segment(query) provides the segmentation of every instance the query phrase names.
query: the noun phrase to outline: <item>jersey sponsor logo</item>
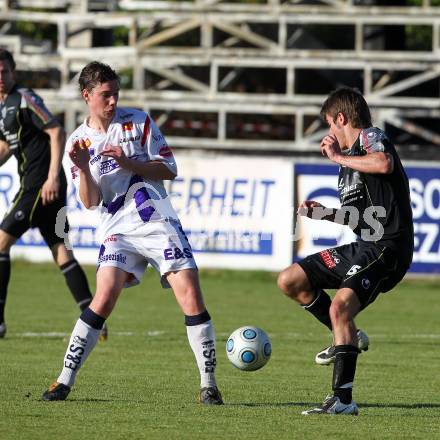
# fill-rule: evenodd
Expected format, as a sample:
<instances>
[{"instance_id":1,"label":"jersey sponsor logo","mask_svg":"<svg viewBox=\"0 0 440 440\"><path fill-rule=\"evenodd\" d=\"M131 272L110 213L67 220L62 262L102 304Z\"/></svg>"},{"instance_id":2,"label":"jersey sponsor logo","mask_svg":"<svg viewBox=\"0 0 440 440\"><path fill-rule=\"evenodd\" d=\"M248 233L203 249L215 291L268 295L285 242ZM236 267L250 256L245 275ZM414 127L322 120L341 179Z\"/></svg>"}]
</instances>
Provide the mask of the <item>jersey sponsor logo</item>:
<instances>
[{"instance_id":1,"label":"jersey sponsor logo","mask_svg":"<svg viewBox=\"0 0 440 440\"><path fill-rule=\"evenodd\" d=\"M116 242L117 240L117 239L116 235L111 235L105 239L104 243L112 242Z\"/></svg>"},{"instance_id":2,"label":"jersey sponsor logo","mask_svg":"<svg viewBox=\"0 0 440 440\"><path fill-rule=\"evenodd\" d=\"M168 248L164 250L164 256L165 260L175 260L185 258L193 258L193 256L190 248L185 247L182 251L179 247L175 247L173 248Z\"/></svg>"},{"instance_id":3,"label":"jersey sponsor logo","mask_svg":"<svg viewBox=\"0 0 440 440\"><path fill-rule=\"evenodd\" d=\"M90 162L90 165L93 165L94 164L101 159L101 155L99 155L95 156Z\"/></svg>"},{"instance_id":4,"label":"jersey sponsor logo","mask_svg":"<svg viewBox=\"0 0 440 440\"><path fill-rule=\"evenodd\" d=\"M159 155L163 157L172 157L173 155L173 154L169 146L165 145L166 146L162 146L159 151Z\"/></svg>"},{"instance_id":5,"label":"jersey sponsor logo","mask_svg":"<svg viewBox=\"0 0 440 440\"><path fill-rule=\"evenodd\" d=\"M343 195L348 192L350 191L357 190L357 185L359 184L355 183L344 187L340 190L340 194Z\"/></svg>"},{"instance_id":6,"label":"jersey sponsor logo","mask_svg":"<svg viewBox=\"0 0 440 440\"><path fill-rule=\"evenodd\" d=\"M98 259L98 265L105 262L111 261L115 261L126 265L126 261L127 257L121 253L111 253L113 254L100 255Z\"/></svg>"},{"instance_id":7,"label":"jersey sponsor logo","mask_svg":"<svg viewBox=\"0 0 440 440\"><path fill-rule=\"evenodd\" d=\"M336 266L339 261L339 258L336 262L334 257L332 254L329 250L324 250L319 253L325 265L328 269L332 269Z\"/></svg>"},{"instance_id":8,"label":"jersey sponsor logo","mask_svg":"<svg viewBox=\"0 0 440 440\"><path fill-rule=\"evenodd\" d=\"M125 143L134 142L140 140L140 135L135 135L137 136L132 136L120 139L119 138L119 143L121 144Z\"/></svg>"},{"instance_id":9,"label":"jersey sponsor logo","mask_svg":"<svg viewBox=\"0 0 440 440\"><path fill-rule=\"evenodd\" d=\"M121 124L122 126L122 130L125 131L131 131L133 128L133 122L131 121L126 121Z\"/></svg>"},{"instance_id":10,"label":"jersey sponsor logo","mask_svg":"<svg viewBox=\"0 0 440 440\"><path fill-rule=\"evenodd\" d=\"M100 175L103 175L109 173L114 170L120 167L119 166L119 165L115 160L111 159L113 160L108 160L104 162L101 163L100 168Z\"/></svg>"}]
</instances>

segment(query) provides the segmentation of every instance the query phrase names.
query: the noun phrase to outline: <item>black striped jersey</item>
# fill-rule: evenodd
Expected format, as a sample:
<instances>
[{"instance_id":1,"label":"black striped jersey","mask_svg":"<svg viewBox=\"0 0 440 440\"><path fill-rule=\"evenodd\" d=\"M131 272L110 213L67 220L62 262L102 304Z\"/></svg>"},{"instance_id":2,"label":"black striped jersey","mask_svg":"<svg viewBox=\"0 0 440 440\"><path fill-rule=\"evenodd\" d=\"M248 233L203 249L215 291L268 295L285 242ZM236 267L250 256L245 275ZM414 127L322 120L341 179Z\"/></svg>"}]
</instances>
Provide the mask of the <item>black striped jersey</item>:
<instances>
[{"instance_id":1,"label":"black striped jersey","mask_svg":"<svg viewBox=\"0 0 440 440\"><path fill-rule=\"evenodd\" d=\"M54 116L49 112L41 98L30 89L15 85L6 98L4 102L0 102L0 140L6 141L17 160L21 187L26 190L40 188L47 179L50 162L50 138L43 130L54 120Z\"/></svg>"},{"instance_id":2,"label":"black striped jersey","mask_svg":"<svg viewBox=\"0 0 440 440\"><path fill-rule=\"evenodd\" d=\"M353 230L362 240L373 241L391 248L403 257L412 258L414 238L412 215L408 179L397 153L393 145L381 129L374 127L370 127L362 130L357 140L346 154L350 156L362 156L376 152L387 152L393 157L394 168L391 174L377 174L363 173L347 167L340 166L338 190L342 208L353 207L359 215L358 221L353 222ZM381 233L378 223L382 226L383 229ZM379 232L378 237L374 236L375 232Z\"/></svg>"}]
</instances>

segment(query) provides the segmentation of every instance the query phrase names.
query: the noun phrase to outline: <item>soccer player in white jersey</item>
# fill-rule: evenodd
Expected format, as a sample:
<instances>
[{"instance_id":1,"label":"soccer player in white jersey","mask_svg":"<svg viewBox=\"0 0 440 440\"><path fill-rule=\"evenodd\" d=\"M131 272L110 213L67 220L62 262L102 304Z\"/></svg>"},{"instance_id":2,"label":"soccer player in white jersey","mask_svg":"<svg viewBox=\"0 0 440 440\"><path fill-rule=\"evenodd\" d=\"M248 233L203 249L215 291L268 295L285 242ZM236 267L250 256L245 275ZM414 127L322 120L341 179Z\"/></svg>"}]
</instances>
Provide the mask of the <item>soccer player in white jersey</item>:
<instances>
[{"instance_id":1,"label":"soccer player in white jersey","mask_svg":"<svg viewBox=\"0 0 440 440\"><path fill-rule=\"evenodd\" d=\"M44 401L65 400L74 384L77 373L96 343L102 326L112 311L123 288L138 284L149 262L160 274L163 287L171 287L184 314L188 339L195 356L201 379L199 402L205 404L223 404L222 398L217 386L215 376L216 357L214 329L204 303L199 284L197 267L189 244L177 216L172 208L162 180L174 179L178 173L174 157L163 136L147 113L130 108L117 108L119 89L119 77L111 67L99 62L92 62L84 67L79 78L80 89L89 111L89 115L81 126L76 129L68 139L66 147L72 163L72 176L82 202L87 209L95 209L100 212L100 223L99 232L102 245L99 252L96 288L96 294L90 306L83 311L73 330L64 359L63 368L57 380L43 394Z\"/></svg>"}]
</instances>

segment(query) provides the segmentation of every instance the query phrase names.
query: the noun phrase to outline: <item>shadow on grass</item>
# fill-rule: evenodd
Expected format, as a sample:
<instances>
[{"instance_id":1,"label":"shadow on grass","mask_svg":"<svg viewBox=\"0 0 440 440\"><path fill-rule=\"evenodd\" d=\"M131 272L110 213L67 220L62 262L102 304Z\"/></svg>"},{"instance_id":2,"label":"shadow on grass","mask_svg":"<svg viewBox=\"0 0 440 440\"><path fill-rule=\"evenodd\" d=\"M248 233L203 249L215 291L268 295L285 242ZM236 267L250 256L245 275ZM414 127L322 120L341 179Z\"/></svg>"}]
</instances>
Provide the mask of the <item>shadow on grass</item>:
<instances>
[{"instance_id":1,"label":"shadow on grass","mask_svg":"<svg viewBox=\"0 0 440 440\"><path fill-rule=\"evenodd\" d=\"M400 404L372 403L359 403L359 407L364 408L387 408L410 409L419 409L436 408L440 408L440 404L428 403L420 403L404 404Z\"/></svg>"},{"instance_id":2,"label":"shadow on grass","mask_svg":"<svg viewBox=\"0 0 440 440\"><path fill-rule=\"evenodd\" d=\"M262 403L240 402L231 403L227 402L226 401L225 406L235 406L240 407L238 406L251 407L293 407L316 406L317 404L315 401L314 403L308 402L288 402L272 403L266 402L268 403L260 402Z\"/></svg>"},{"instance_id":3,"label":"shadow on grass","mask_svg":"<svg viewBox=\"0 0 440 440\"><path fill-rule=\"evenodd\" d=\"M252 407L256 408L261 407L316 407L320 405L319 403L315 402L285 402L277 403L263 402L259 403L245 402L237 402L231 403L227 402L224 406L239 407ZM419 409L440 408L440 404L428 403L399 404L373 403L359 403L359 408L386 408L409 409Z\"/></svg>"}]
</instances>

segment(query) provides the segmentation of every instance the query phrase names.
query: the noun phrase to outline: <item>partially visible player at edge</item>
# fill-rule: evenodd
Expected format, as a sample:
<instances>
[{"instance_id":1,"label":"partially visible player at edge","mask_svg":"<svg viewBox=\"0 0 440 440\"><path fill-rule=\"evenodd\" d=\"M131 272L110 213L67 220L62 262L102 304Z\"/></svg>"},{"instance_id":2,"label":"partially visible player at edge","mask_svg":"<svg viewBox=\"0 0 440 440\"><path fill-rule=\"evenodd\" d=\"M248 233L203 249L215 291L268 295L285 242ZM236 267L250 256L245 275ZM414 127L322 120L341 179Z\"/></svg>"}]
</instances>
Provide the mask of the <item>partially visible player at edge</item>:
<instances>
[{"instance_id":1,"label":"partially visible player at edge","mask_svg":"<svg viewBox=\"0 0 440 440\"><path fill-rule=\"evenodd\" d=\"M355 326L354 319L358 313L374 301L381 292L387 292L397 285L406 273L412 260L414 237L408 180L395 149L382 130L372 127L370 111L365 99L357 90L344 87L332 92L322 106L321 117L329 125L329 132L321 142L321 153L339 166L338 190L342 209L329 209L314 201L305 201L300 204L298 214L349 225L358 237L356 242L323 251L309 256L281 272L278 279L278 285L285 294L296 301L333 332L333 345L316 354L316 362L323 365L334 363L333 371L332 394L328 395L321 406L301 412L305 415L316 414L358 414L358 407L352 399L352 390L358 354L369 347L368 337ZM332 301L324 288L338 289ZM359 221L346 215L350 208L359 215Z\"/></svg>"},{"instance_id":2,"label":"partially visible player at edge","mask_svg":"<svg viewBox=\"0 0 440 440\"><path fill-rule=\"evenodd\" d=\"M55 224L58 211L66 205L66 178L61 164L65 138L64 130L43 103L42 99L31 90L17 85L15 78L15 62L10 52L0 48L0 165L4 164L13 154L18 161L18 173L20 177L20 188L13 201L0 226L0 339L6 335L5 310L7 293L11 270L10 250L13 245L29 228L38 227L53 256L56 263L65 277L66 283L79 307L82 311L90 304L92 297L85 274L73 255L72 251L67 249L62 239L55 234ZM108 330L104 328L101 337L106 340ZM69 228L66 221L66 233Z\"/></svg>"},{"instance_id":3,"label":"partially visible player at edge","mask_svg":"<svg viewBox=\"0 0 440 440\"><path fill-rule=\"evenodd\" d=\"M78 371L95 345L100 330L112 311L123 288L138 284L149 262L160 274L163 287L171 287L184 314L188 340L195 356L200 373L200 388L199 402L205 404L223 404L222 398L216 384L215 371L216 362L214 329L199 286L198 272L191 248L177 216L171 206L162 180L173 180L178 175L174 157L163 136L147 113L131 108L117 108L120 84L119 77L110 66L99 62L91 62L83 68L79 78L81 94L88 107L89 115L68 139L66 147L72 162L72 177L78 188L80 198L86 208L91 209L99 205L100 217L99 231L102 241L98 261L96 293L90 307L83 311L73 330L64 359L63 369L57 380L43 395L43 400L65 400L73 385Z\"/></svg>"}]
</instances>

